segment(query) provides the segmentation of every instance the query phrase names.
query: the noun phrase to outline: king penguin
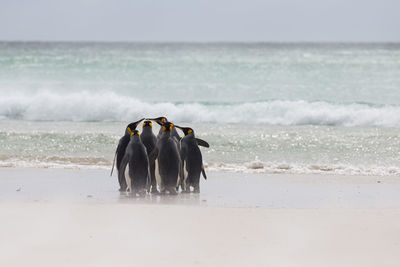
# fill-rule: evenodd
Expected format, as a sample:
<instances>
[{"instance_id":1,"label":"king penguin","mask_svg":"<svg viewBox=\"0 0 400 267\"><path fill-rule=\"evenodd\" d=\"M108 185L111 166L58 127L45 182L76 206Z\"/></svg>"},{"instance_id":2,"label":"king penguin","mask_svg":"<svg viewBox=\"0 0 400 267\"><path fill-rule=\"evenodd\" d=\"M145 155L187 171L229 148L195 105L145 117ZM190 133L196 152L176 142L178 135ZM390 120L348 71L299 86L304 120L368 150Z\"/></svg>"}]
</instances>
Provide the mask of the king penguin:
<instances>
[{"instance_id":1,"label":"king penguin","mask_svg":"<svg viewBox=\"0 0 400 267\"><path fill-rule=\"evenodd\" d=\"M128 124L125 130L124 136L121 137L118 144L115 154L112 168L110 176L112 175L114 167L115 162L116 160L116 167L118 171L119 172L120 172L120 168L123 157L124 157L126 148L130 140L130 136L133 130L135 130L139 123L145 119L143 118L135 122ZM126 191L127 183L126 185L125 179L121 180L119 178L120 189L119 189L122 193L122 191Z\"/></svg>"},{"instance_id":2,"label":"king penguin","mask_svg":"<svg viewBox=\"0 0 400 267\"><path fill-rule=\"evenodd\" d=\"M130 140L126 148L125 154L122 160L119 172L119 180L126 180L127 187L130 193L134 195L138 194L141 195L145 194L147 187L149 184L149 168L147 150L141 140L139 132L137 130L133 130L130 135Z\"/></svg>"},{"instance_id":3,"label":"king penguin","mask_svg":"<svg viewBox=\"0 0 400 267\"><path fill-rule=\"evenodd\" d=\"M169 193L174 195L177 194L176 188L179 184L180 179L179 179L181 167L180 152L179 153L178 143L175 137L172 136L172 131L174 126L171 122L165 121L161 128L161 132L159 135L156 148L150 157L150 160L157 158L157 160L160 178L160 189L161 193L169 192Z\"/></svg>"},{"instance_id":4,"label":"king penguin","mask_svg":"<svg viewBox=\"0 0 400 267\"><path fill-rule=\"evenodd\" d=\"M142 133L140 136L142 142L146 148L147 150L147 154L150 155L156 148L157 143L157 139L152 130L152 122L148 120L147 120L143 122L142 129ZM157 193L157 183L155 175L156 160L150 160L149 158L149 166L151 185L151 192L153 193Z\"/></svg>"},{"instance_id":5,"label":"king penguin","mask_svg":"<svg viewBox=\"0 0 400 267\"><path fill-rule=\"evenodd\" d=\"M200 193L200 174L202 173L204 178L207 179L204 168L202 159L202 155L197 143L193 129L186 127L182 127L175 125L175 127L183 131L185 136L181 139L180 153L182 165L184 175L183 179L183 183L181 184L183 192L190 192L190 187L193 187L195 193Z\"/></svg>"}]
</instances>

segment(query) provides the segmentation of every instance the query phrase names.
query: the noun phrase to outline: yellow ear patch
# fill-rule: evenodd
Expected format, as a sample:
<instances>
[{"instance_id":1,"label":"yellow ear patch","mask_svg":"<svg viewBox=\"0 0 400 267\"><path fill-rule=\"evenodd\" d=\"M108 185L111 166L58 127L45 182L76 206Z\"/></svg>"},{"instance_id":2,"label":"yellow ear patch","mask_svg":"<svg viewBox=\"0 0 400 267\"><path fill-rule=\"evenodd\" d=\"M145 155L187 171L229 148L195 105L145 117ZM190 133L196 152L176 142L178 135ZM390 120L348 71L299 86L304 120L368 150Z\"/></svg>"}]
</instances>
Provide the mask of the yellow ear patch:
<instances>
[{"instance_id":1,"label":"yellow ear patch","mask_svg":"<svg viewBox=\"0 0 400 267\"><path fill-rule=\"evenodd\" d=\"M164 126L163 125L162 129L165 133L166 130L166 127Z\"/></svg>"},{"instance_id":2,"label":"yellow ear patch","mask_svg":"<svg viewBox=\"0 0 400 267\"><path fill-rule=\"evenodd\" d=\"M166 121L166 118L162 118L161 121L162 123Z\"/></svg>"},{"instance_id":3,"label":"yellow ear patch","mask_svg":"<svg viewBox=\"0 0 400 267\"><path fill-rule=\"evenodd\" d=\"M190 128L188 131L188 135L189 134L193 132Z\"/></svg>"},{"instance_id":4,"label":"yellow ear patch","mask_svg":"<svg viewBox=\"0 0 400 267\"><path fill-rule=\"evenodd\" d=\"M172 128L175 126L172 124L170 124L169 130L172 131Z\"/></svg>"},{"instance_id":5,"label":"yellow ear patch","mask_svg":"<svg viewBox=\"0 0 400 267\"><path fill-rule=\"evenodd\" d=\"M133 136L134 134L134 132L132 132L131 131L130 136Z\"/></svg>"},{"instance_id":6,"label":"yellow ear patch","mask_svg":"<svg viewBox=\"0 0 400 267\"><path fill-rule=\"evenodd\" d=\"M152 123L150 122L148 122L148 124L151 128L152 127Z\"/></svg>"},{"instance_id":7,"label":"yellow ear patch","mask_svg":"<svg viewBox=\"0 0 400 267\"><path fill-rule=\"evenodd\" d=\"M129 127L127 127L128 132L132 133L131 128Z\"/></svg>"}]
</instances>

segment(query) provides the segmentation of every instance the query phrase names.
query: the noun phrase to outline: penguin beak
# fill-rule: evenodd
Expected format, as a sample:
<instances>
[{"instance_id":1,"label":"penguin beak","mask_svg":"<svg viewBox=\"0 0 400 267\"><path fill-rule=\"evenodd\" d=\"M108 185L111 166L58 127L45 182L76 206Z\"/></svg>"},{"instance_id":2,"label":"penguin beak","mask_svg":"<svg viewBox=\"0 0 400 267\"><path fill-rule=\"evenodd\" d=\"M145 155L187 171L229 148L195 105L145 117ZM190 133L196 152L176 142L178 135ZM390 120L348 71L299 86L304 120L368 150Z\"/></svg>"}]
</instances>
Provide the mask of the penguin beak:
<instances>
[{"instance_id":1,"label":"penguin beak","mask_svg":"<svg viewBox=\"0 0 400 267\"><path fill-rule=\"evenodd\" d=\"M175 125L174 126L182 131L185 135L185 136L193 132L194 131L189 128L182 127Z\"/></svg>"},{"instance_id":2,"label":"penguin beak","mask_svg":"<svg viewBox=\"0 0 400 267\"><path fill-rule=\"evenodd\" d=\"M184 127L179 127L181 126L173 125L184 133L184 135L186 135L186 131L185 131Z\"/></svg>"},{"instance_id":3,"label":"penguin beak","mask_svg":"<svg viewBox=\"0 0 400 267\"><path fill-rule=\"evenodd\" d=\"M162 126L162 124L167 120L163 119L165 120L162 120L163 117L159 117L157 118L148 118L145 120L149 120L155 122L161 126Z\"/></svg>"},{"instance_id":4,"label":"penguin beak","mask_svg":"<svg viewBox=\"0 0 400 267\"><path fill-rule=\"evenodd\" d=\"M175 125L174 126L183 132L186 137L186 134L185 129L179 126Z\"/></svg>"},{"instance_id":5,"label":"penguin beak","mask_svg":"<svg viewBox=\"0 0 400 267\"><path fill-rule=\"evenodd\" d=\"M137 127L139 123L143 121L144 120L146 119L144 118L143 118L135 122L134 123L135 127Z\"/></svg>"}]
</instances>

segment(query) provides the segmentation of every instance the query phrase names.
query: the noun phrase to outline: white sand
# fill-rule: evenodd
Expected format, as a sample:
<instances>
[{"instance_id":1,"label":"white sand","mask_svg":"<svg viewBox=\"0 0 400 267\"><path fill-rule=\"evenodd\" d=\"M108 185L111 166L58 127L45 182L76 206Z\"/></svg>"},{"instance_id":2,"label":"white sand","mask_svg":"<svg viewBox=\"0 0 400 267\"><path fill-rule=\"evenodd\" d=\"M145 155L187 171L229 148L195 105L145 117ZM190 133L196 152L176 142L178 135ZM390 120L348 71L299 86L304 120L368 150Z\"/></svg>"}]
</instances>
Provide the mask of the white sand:
<instances>
[{"instance_id":1,"label":"white sand","mask_svg":"<svg viewBox=\"0 0 400 267\"><path fill-rule=\"evenodd\" d=\"M192 206L131 205L127 204L87 204L1 203L0 266L308 266L364 266L400 266L400 210L380 209L333 210L301 209L224 208Z\"/></svg>"},{"instance_id":2,"label":"white sand","mask_svg":"<svg viewBox=\"0 0 400 267\"><path fill-rule=\"evenodd\" d=\"M273 175L261 176L221 174L209 174L210 180L202 183L202 194L198 195L181 195L177 197L157 197L138 200L122 196L117 192L116 179L109 178L104 171L0 169L0 266L218 266L340 266L363 267L400 266L400 195L398 178L383 177L297 176Z\"/></svg>"}]
</instances>

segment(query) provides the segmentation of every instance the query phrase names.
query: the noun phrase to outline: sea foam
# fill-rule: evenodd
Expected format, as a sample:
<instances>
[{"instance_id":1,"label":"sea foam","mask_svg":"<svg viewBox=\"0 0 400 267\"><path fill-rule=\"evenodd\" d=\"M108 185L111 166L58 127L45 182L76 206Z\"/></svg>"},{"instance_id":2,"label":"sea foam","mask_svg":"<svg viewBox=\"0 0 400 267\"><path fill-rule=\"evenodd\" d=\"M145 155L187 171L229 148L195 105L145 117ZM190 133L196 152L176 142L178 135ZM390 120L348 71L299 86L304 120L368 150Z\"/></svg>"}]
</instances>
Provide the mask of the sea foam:
<instances>
[{"instance_id":1,"label":"sea foam","mask_svg":"<svg viewBox=\"0 0 400 267\"><path fill-rule=\"evenodd\" d=\"M0 119L16 119L36 121L130 121L140 117L155 116L163 115L176 121L200 123L244 123L248 122L269 125L319 125L352 126L395 127L400 127L400 106L388 105L375 106L363 103L338 104L321 101L312 102L302 101L276 100L241 103L221 103L217 102L199 103L194 102L186 103L157 102L143 101L131 96L120 95L114 92L106 91L96 93L90 92L54 93L47 90L34 93L22 93L18 92L3 94L0 100Z\"/></svg>"},{"instance_id":2,"label":"sea foam","mask_svg":"<svg viewBox=\"0 0 400 267\"><path fill-rule=\"evenodd\" d=\"M237 163L215 162L204 162L206 172L229 172L249 174L316 174L339 175L347 175L351 176L355 175L364 176L400 176L400 168L397 166L359 165L343 164L312 164L298 163L276 162L265 162L257 160L252 162ZM88 169L111 170L112 162L104 158L89 158L55 157L33 156L26 156L22 157L16 156L0 156L0 167L35 168L75 169Z\"/></svg>"}]
</instances>

